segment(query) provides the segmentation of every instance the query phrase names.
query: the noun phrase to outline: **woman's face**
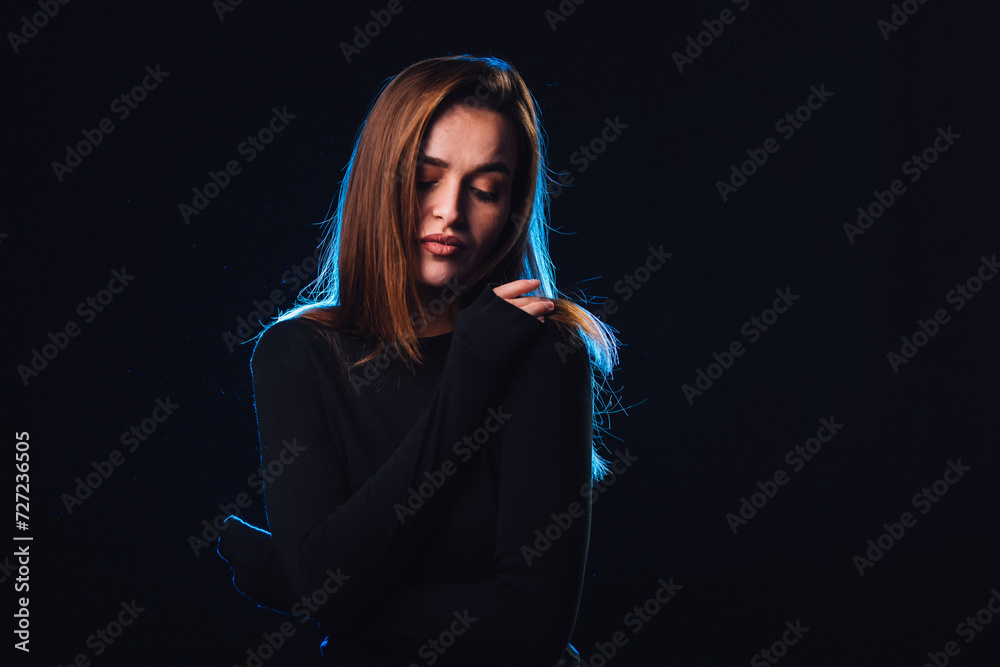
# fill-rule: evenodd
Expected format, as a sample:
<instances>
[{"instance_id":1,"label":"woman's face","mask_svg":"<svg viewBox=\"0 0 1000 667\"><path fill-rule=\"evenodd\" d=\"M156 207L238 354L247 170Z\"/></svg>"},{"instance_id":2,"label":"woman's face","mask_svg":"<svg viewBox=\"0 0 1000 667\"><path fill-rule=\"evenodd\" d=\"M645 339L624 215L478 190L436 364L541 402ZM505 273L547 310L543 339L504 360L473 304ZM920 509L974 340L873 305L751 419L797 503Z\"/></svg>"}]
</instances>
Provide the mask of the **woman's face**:
<instances>
[{"instance_id":1,"label":"woman's face","mask_svg":"<svg viewBox=\"0 0 1000 667\"><path fill-rule=\"evenodd\" d=\"M483 109L470 109L458 103L440 112L430 126L421 146L416 173L417 204L417 276L421 288L443 288L450 282L462 284L489 256L510 214L512 182L517 161L517 137L511 122L499 113Z\"/></svg>"}]
</instances>

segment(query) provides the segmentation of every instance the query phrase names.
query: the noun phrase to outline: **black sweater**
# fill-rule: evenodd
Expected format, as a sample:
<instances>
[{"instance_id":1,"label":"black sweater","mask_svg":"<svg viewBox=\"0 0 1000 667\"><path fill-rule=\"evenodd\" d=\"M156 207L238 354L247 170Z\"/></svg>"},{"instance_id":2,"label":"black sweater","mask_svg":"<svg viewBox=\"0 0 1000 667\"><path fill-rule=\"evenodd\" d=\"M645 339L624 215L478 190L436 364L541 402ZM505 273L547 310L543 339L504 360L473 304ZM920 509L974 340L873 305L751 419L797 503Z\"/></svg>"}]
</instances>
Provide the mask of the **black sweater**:
<instances>
[{"instance_id":1,"label":"black sweater","mask_svg":"<svg viewBox=\"0 0 1000 667\"><path fill-rule=\"evenodd\" d=\"M321 324L299 318L276 323L258 339L251 362L263 466L281 471L264 487L269 534L230 516L219 542L219 552L233 567L235 585L259 604L316 619L329 634L322 650L334 665L555 665L571 636L580 600L589 537L592 436L591 373L586 349L568 346L568 333L550 319L543 323L486 289L458 316L453 333L418 339L425 358L413 373L389 354L348 373L346 363L364 357L374 343L335 332L336 349L321 336Z\"/></svg>"}]
</instances>

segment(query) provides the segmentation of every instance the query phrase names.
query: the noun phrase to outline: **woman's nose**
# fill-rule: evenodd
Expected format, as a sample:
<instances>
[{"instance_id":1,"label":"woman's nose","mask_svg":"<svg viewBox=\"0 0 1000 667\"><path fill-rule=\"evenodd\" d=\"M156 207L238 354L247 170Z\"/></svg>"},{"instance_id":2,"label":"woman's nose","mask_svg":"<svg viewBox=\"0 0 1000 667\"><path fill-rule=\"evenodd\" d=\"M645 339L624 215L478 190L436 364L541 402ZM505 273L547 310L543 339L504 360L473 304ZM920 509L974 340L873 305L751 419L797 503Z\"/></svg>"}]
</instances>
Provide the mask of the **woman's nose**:
<instances>
[{"instance_id":1,"label":"woman's nose","mask_svg":"<svg viewBox=\"0 0 1000 667\"><path fill-rule=\"evenodd\" d=\"M434 194L432 209L432 213L434 217L441 220L447 224L453 223L459 221L462 215L462 204L460 194L460 189L458 184L439 183L439 186Z\"/></svg>"}]
</instances>

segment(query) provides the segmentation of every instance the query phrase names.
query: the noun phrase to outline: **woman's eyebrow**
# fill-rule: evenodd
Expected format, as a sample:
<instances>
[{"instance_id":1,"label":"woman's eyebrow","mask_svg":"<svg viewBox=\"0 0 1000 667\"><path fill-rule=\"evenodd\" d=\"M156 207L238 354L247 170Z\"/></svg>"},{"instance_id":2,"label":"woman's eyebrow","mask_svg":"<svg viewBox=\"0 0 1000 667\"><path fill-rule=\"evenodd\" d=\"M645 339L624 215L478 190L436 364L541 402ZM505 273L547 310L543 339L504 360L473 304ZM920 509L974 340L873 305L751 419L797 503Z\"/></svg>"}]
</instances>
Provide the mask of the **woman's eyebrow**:
<instances>
[{"instance_id":1,"label":"woman's eyebrow","mask_svg":"<svg viewBox=\"0 0 1000 667\"><path fill-rule=\"evenodd\" d=\"M505 174L509 177L511 176L510 172L506 164L499 161L481 164L471 169L474 173L497 172ZM417 164L426 164L446 169L450 167L449 163L439 158L428 156L421 152L417 156Z\"/></svg>"}]
</instances>

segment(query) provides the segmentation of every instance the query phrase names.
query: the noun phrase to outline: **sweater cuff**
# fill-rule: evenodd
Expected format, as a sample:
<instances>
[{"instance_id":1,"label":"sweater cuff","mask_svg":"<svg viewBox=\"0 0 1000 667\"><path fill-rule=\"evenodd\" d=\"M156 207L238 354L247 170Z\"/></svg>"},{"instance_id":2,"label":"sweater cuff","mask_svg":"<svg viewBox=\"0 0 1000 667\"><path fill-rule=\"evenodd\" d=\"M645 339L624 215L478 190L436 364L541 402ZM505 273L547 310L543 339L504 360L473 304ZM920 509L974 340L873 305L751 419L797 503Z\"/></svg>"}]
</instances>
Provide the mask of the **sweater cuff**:
<instances>
[{"instance_id":1,"label":"sweater cuff","mask_svg":"<svg viewBox=\"0 0 1000 667\"><path fill-rule=\"evenodd\" d=\"M526 342L540 332L545 325L534 317L494 293L492 285L486 285L473 302L459 314L456 320L454 333L455 339L495 365L508 366L515 358L514 353L523 348Z\"/></svg>"},{"instance_id":2,"label":"sweater cuff","mask_svg":"<svg viewBox=\"0 0 1000 667\"><path fill-rule=\"evenodd\" d=\"M231 565L233 573L233 581L236 588L260 605L288 613L297 601L277 558L271 534L244 522L236 516L231 516L226 519L218 540L218 554Z\"/></svg>"}]
</instances>

